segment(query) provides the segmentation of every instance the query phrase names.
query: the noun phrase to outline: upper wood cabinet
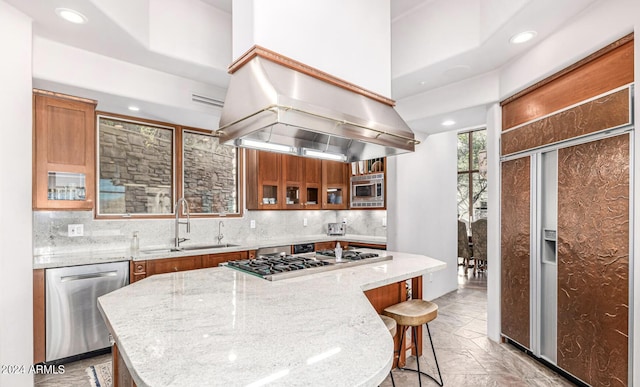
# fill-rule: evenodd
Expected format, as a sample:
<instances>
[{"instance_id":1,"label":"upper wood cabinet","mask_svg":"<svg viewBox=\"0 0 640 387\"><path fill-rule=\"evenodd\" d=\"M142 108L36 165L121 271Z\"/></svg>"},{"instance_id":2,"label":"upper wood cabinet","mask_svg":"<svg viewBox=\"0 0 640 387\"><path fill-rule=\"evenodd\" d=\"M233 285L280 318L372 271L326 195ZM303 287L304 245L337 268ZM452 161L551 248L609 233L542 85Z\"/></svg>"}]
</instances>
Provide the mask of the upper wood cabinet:
<instances>
[{"instance_id":1,"label":"upper wood cabinet","mask_svg":"<svg viewBox=\"0 0 640 387\"><path fill-rule=\"evenodd\" d=\"M68 98L52 93L44 94L40 92L34 92L33 193L33 208L37 210L55 209L60 210L90 210L94 208L95 186L95 101Z\"/></svg>"},{"instance_id":2,"label":"upper wood cabinet","mask_svg":"<svg viewBox=\"0 0 640 387\"><path fill-rule=\"evenodd\" d=\"M246 200L247 209L253 210L258 209L281 209L284 196L282 185L282 172L281 174L282 162L281 155L277 153L252 150L246 149L247 180L246 189L247 189Z\"/></svg>"},{"instance_id":3,"label":"upper wood cabinet","mask_svg":"<svg viewBox=\"0 0 640 387\"><path fill-rule=\"evenodd\" d=\"M281 155L282 159L282 173L284 185L285 199L284 208L289 209L321 209L320 193L322 181L321 166L321 160L306 158L290 155Z\"/></svg>"},{"instance_id":4,"label":"upper wood cabinet","mask_svg":"<svg viewBox=\"0 0 640 387\"><path fill-rule=\"evenodd\" d=\"M327 209L347 209L349 196L348 192L349 180L349 164L336 161L322 160L322 208Z\"/></svg>"},{"instance_id":5,"label":"upper wood cabinet","mask_svg":"<svg viewBox=\"0 0 640 387\"><path fill-rule=\"evenodd\" d=\"M249 210L262 209L346 209L348 205L348 164L263 151L246 149L247 171L246 205Z\"/></svg>"}]
</instances>

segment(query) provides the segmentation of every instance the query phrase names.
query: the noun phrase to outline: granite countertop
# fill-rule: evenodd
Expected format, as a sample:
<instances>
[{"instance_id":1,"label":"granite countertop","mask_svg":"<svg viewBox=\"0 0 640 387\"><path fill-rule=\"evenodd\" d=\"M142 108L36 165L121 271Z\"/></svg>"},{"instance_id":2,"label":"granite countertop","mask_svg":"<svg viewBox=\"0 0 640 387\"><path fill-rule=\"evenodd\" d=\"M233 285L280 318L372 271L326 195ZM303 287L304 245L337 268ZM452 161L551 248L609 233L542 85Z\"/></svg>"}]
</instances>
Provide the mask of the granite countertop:
<instances>
[{"instance_id":1,"label":"granite countertop","mask_svg":"<svg viewBox=\"0 0 640 387\"><path fill-rule=\"evenodd\" d=\"M132 253L129 249L115 250L90 250L78 252L35 255L33 268L38 269L71 266L132 260L136 261L199 255L251 250L263 247L287 245L328 241L344 241L379 244L386 244L386 237L378 237L359 235L330 236L322 234L298 237L285 237L277 239L271 239L259 242L251 242L228 247L170 252L170 246L143 246L138 253ZM183 246L196 245L212 245L216 242L209 243L183 243Z\"/></svg>"},{"instance_id":2,"label":"granite countertop","mask_svg":"<svg viewBox=\"0 0 640 387\"><path fill-rule=\"evenodd\" d=\"M393 360L393 340L363 291L444 269L445 263L426 256L395 252L385 252L393 256L392 260L351 267L272 282L225 267L211 268L152 276L99 298L98 306L137 386L252 385L274 384L289 386L327 385L376 386L388 375Z\"/></svg>"}]
</instances>

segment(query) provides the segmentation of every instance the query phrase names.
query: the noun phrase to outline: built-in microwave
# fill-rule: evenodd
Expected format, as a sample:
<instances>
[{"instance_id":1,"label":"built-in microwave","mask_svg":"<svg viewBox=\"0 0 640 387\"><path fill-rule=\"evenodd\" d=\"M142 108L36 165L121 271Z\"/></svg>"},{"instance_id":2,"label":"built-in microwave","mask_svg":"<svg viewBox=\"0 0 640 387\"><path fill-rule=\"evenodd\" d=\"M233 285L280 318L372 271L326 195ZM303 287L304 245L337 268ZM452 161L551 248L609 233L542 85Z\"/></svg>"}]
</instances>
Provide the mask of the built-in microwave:
<instances>
[{"instance_id":1,"label":"built-in microwave","mask_svg":"<svg viewBox=\"0 0 640 387\"><path fill-rule=\"evenodd\" d=\"M351 177L351 195L350 208L383 208L385 204L384 201L384 173L375 173L377 174L360 175Z\"/></svg>"}]
</instances>

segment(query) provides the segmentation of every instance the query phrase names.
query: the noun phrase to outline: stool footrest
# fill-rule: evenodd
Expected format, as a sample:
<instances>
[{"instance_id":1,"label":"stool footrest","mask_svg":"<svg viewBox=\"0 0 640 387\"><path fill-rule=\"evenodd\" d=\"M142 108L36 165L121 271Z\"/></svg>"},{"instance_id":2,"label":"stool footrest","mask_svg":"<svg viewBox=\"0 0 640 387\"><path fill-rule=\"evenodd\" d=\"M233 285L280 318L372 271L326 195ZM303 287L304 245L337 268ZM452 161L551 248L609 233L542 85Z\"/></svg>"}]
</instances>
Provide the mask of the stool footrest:
<instances>
[{"instance_id":1,"label":"stool footrest","mask_svg":"<svg viewBox=\"0 0 640 387\"><path fill-rule=\"evenodd\" d=\"M439 386L443 386L443 382L436 379L433 376L426 373L425 372L414 369L406 368L402 368L398 367L397 369L399 370L406 371L410 371L418 373L425 376L429 378L439 385ZM415 360L418 361L418 359Z\"/></svg>"}]
</instances>

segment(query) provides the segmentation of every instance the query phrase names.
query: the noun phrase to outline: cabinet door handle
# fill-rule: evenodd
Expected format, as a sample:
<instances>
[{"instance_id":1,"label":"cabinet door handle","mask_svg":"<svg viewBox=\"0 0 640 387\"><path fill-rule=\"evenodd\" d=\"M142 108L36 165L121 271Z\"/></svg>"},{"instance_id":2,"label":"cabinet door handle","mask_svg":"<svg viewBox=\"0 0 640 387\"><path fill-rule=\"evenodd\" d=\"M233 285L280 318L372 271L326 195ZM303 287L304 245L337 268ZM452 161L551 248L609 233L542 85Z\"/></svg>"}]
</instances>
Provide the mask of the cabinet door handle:
<instances>
[{"instance_id":1,"label":"cabinet door handle","mask_svg":"<svg viewBox=\"0 0 640 387\"><path fill-rule=\"evenodd\" d=\"M177 267L176 267L174 267L174 271L176 271L177 273L178 269Z\"/></svg>"}]
</instances>

